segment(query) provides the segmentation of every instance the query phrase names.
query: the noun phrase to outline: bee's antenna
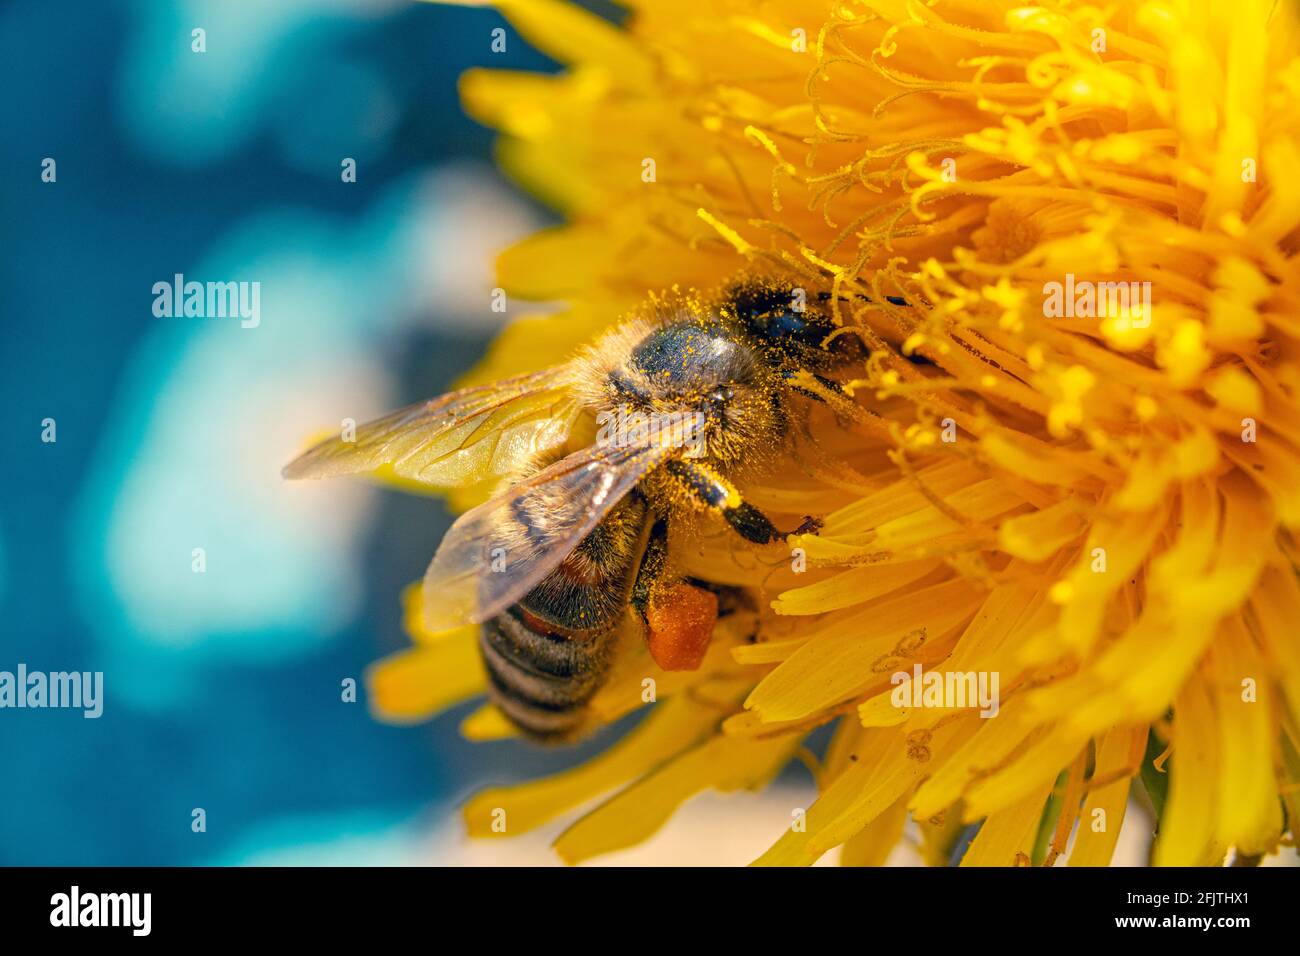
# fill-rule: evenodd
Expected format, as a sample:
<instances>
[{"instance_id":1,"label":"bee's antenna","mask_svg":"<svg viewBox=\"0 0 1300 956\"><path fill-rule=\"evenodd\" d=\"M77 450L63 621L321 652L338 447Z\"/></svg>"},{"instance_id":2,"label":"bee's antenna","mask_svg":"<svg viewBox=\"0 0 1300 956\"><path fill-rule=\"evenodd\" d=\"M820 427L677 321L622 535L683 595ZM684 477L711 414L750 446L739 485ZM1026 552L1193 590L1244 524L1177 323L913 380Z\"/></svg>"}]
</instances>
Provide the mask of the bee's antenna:
<instances>
[{"instance_id":1,"label":"bee's antenna","mask_svg":"<svg viewBox=\"0 0 1300 956\"><path fill-rule=\"evenodd\" d=\"M893 295L885 295L885 300L894 305L908 307L911 305L904 297ZM822 302L828 301L833 297L831 292L818 292L818 300ZM869 303L876 301L865 294L857 293L853 297ZM850 297L840 295L839 301L850 302Z\"/></svg>"}]
</instances>

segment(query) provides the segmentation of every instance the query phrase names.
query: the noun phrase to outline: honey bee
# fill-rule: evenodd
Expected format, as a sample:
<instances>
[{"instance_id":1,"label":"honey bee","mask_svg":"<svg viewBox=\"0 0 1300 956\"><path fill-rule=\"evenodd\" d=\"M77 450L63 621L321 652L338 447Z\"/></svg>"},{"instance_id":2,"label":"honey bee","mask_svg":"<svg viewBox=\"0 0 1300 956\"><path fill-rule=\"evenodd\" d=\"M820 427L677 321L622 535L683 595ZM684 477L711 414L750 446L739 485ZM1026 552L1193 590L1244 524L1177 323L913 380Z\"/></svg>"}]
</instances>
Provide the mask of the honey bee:
<instances>
[{"instance_id":1,"label":"honey bee","mask_svg":"<svg viewBox=\"0 0 1300 956\"><path fill-rule=\"evenodd\" d=\"M831 376L866 352L859 338L840 334L824 308L790 283L750 277L710 300L679 292L654 299L645 313L617 327L563 365L456 392L398 411L356 429L355 440L329 439L309 449L283 470L292 479L381 472L442 488L490 479L501 480L500 493L460 516L445 536L422 581L426 623L434 632L477 623L491 699L524 735L543 742L570 741L586 732L586 705L605 677L625 616L640 625L652 658L664 669L698 668L718 617L720 590L676 571L669 531L688 516L715 515L745 541L764 545L820 526L811 518L783 533L736 486L774 466L805 419L808 399L841 410L852 401Z\"/></svg>"}]
</instances>

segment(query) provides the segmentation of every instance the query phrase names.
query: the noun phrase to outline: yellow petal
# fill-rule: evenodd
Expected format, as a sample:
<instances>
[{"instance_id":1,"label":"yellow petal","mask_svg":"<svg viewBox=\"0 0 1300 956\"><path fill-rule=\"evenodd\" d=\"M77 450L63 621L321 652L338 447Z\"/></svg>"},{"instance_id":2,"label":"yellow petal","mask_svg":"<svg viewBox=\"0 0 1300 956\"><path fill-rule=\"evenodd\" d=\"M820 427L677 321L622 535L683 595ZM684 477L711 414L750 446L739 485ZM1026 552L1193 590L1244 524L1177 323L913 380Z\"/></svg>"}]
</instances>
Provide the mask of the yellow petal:
<instances>
[{"instance_id":1,"label":"yellow petal","mask_svg":"<svg viewBox=\"0 0 1300 956\"><path fill-rule=\"evenodd\" d=\"M778 614L789 615L818 614L866 602L889 593L923 578L940 564L934 560L922 560L889 565L869 565L849 570L812 585L783 592L771 605Z\"/></svg>"},{"instance_id":2,"label":"yellow petal","mask_svg":"<svg viewBox=\"0 0 1300 956\"><path fill-rule=\"evenodd\" d=\"M554 847L565 862L575 864L599 855L632 846L651 836L662 826L681 803L698 792L711 788L725 792L755 788L766 783L788 762L799 742L798 736L757 741L717 736L678 757L626 789L581 819L562 834Z\"/></svg>"},{"instance_id":3,"label":"yellow petal","mask_svg":"<svg viewBox=\"0 0 1300 956\"><path fill-rule=\"evenodd\" d=\"M991 769L1007 763L1026 742L1044 734L1036 720L1026 718L1023 698L1014 698L1004 703L997 717L985 720L973 715L967 718L971 729L963 744L932 770L930 775L911 800L909 807L917 818L926 818L936 815L957 801L970 784Z\"/></svg>"},{"instance_id":4,"label":"yellow petal","mask_svg":"<svg viewBox=\"0 0 1300 956\"><path fill-rule=\"evenodd\" d=\"M840 861L841 866L864 867L876 867L883 866L900 840L907 818L907 798L905 794L857 834L847 840L843 845Z\"/></svg>"},{"instance_id":5,"label":"yellow petal","mask_svg":"<svg viewBox=\"0 0 1300 956\"><path fill-rule=\"evenodd\" d=\"M1037 788L1018 803L994 814L984 821L974 839L962 858L960 865L964 867L987 866L1027 866L1031 864L1035 840L1045 804L1053 789L1052 780Z\"/></svg>"},{"instance_id":6,"label":"yellow petal","mask_svg":"<svg viewBox=\"0 0 1300 956\"><path fill-rule=\"evenodd\" d=\"M1300 583L1292 566L1279 558L1267 568L1251 597L1251 613L1246 618L1246 622L1259 641L1276 670L1276 679L1282 691L1292 728L1300 728L1300 642L1295 639L1296 622L1300 620Z\"/></svg>"},{"instance_id":7,"label":"yellow petal","mask_svg":"<svg viewBox=\"0 0 1300 956\"><path fill-rule=\"evenodd\" d=\"M1069 866L1105 866L1110 863L1120 834L1127 806L1132 776L1137 770L1144 751L1148 730L1145 725L1113 729L1104 734L1098 743L1096 761L1089 792L1079 819L1078 829L1068 860Z\"/></svg>"},{"instance_id":8,"label":"yellow petal","mask_svg":"<svg viewBox=\"0 0 1300 956\"><path fill-rule=\"evenodd\" d=\"M839 702L881 680L888 681L888 669L875 667L906 637L913 634L918 645L941 638L975 612L984 597L980 591L962 578L882 601L838 628L806 643L760 682L746 702L746 707L760 713L765 721L794 720Z\"/></svg>"},{"instance_id":9,"label":"yellow petal","mask_svg":"<svg viewBox=\"0 0 1300 956\"><path fill-rule=\"evenodd\" d=\"M1044 561L1065 546L1078 538L1085 526L1075 501L1067 499L1047 508L1004 520L999 527L999 545L1009 554L1033 562Z\"/></svg>"},{"instance_id":10,"label":"yellow petal","mask_svg":"<svg viewBox=\"0 0 1300 956\"><path fill-rule=\"evenodd\" d=\"M1041 590L1041 581L1032 578L1016 579L1023 566L1012 564L1006 571L1011 583L994 589L984 601L975 617L959 637L951 654L941 664L931 665L929 670L936 673L981 671L998 675L998 696L1007 694L1018 674L1014 660L1016 648L1028 636L1038 633L1046 624L1046 616L1052 613ZM977 703L966 708L946 707L929 707L919 710L896 706L892 693L888 690L863 702L858 708L858 716L863 726L889 726L909 721L909 730L932 728L941 721L963 710L979 710Z\"/></svg>"},{"instance_id":11,"label":"yellow petal","mask_svg":"<svg viewBox=\"0 0 1300 956\"><path fill-rule=\"evenodd\" d=\"M1239 615L1232 615L1222 623L1207 666L1216 676L1215 695L1219 729L1220 772L1218 836L1245 855L1265 855L1276 850L1283 824L1274 767L1277 730L1277 703L1273 686Z\"/></svg>"},{"instance_id":12,"label":"yellow petal","mask_svg":"<svg viewBox=\"0 0 1300 956\"><path fill-rule=\"evenodd\" d=\"M445 633L438 639L392 655L372 665L366 676L370 705L374 714L381 719L397 723L419 722L486 690L486 677L481 663L476 626Z\"/></svg>"},{"instance_id":13,"label":"yellow petal","mask_svg":"<svg viewBox=\"0 0 1300 956\"><path fill-rule=\"evenodd\" d=\"M1164 505L1155 511L1100 518L1095 522L1079 559L1073 570L1053 588L1053 593L1063 605L1059 626L1055 633L1024 647L1023 655L1025 662L1041 662L1067 652L1079 653L1090 648L1099 635L1107 602L1134 574L1148 554L1158 534L1164 528L1168 515Z\"/></svg>"},{"instance_id":14,"label":"yellow petal","mask_svg":"<svg viewBox=\"0 0 1300 956\"><path fill-rule=\"evenodd\" d=\"M1221 797L1219 790L1221 759L1212 694L1212 684L1198 671L1185 684L1174 705L1173 732L1173 756L1169 764L1169 788L1154 855L1155 864L1161 866L1192 866L1217 865L1222 859L1227 848L1215 832Z\"/></svg>"},{"instance_id":15,"label":"yellow petal","mask_svg":"<svg viewBox=\"0 0 1300 956\"><path fill-rule=\"evenodd\" d=\"M804 831L790 830L756 861L754 865L772 866L811 865L832 848L845 842L886 812L973 730L974 720L953 721L921 739L908 741L888 730L867 730L850 763L807 811Z\"/></svg>"},{"instance_id":16,"label":"yellow petal","mask_svg":"<svg viewBox=\"0 0 1300 956\"><path fill-rule=\"evenodd\" d=\"M460 726L460 733L465 739L476 742L482 742L506 739L518 736L518 729L494 704L488 703L477 709L463 720Z\"/></svg>"},{"instance_id":17,"label":"yellow petal","mask_svg":"<svg viewBox=\"0 0 1300 956\"><path fill-rule=\"evenodd\" d=\"M508 293L526 299L542 301L566 299L595 282L602 269L615 253L609 236L597 229L566 226L537 232L503 252L498 261L498 273ZM562 264L567 268L556 268Z\"/></svg>"},{"instance_id":18,"label":"yellow petal","mask_svg":"<svg viewBox=\"0 0 1300 956\"><path fill-rule=\"evenodd\" d=\"M505 835L516 835L529 831L571 809L644 774L700 741L716 724L717 712L682 695L655 706L644 722L615 745L587 763L553 776L508 787L491 788L476 795L465 805L464 814L470 836L483 837L496 835L493 824L504 810Z\"/></svg>"}]
</instances>

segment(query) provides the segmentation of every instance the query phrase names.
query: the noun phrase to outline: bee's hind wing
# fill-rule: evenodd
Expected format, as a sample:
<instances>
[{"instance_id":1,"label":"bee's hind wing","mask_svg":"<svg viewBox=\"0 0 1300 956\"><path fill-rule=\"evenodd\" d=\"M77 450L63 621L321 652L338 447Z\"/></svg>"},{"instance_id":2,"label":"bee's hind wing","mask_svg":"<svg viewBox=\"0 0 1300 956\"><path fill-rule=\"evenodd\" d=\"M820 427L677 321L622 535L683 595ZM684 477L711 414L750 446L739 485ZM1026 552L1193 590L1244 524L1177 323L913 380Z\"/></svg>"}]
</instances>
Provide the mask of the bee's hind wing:
<instances>
[{"instance_id":1,"label":"bee's hind wing","mask_svg":"<svg viewBox=\"0 0 1300 956\"><path fill-rule=\"evenodd\" d=\"M464 389L405 408L358 427L352 442L336 436L314 445L282 470L287 479L332 477L353 474L391 474L416 483L443 488L464 486L515 472L535 455L559 446L567 437L580 410L569 390L571 365L565 364L489 384Z\"/></svg>"},{"instance_id":2,"label":"bee's hind wing","mask_svg":"<svg viewBox=\"0 0 1300 956\"><path fill-rule=\"evenodd\" d=\"M520 600L562 562L615 506L648 472L674 453L670 446L636 445L623 447L592 447L570 455L510 488L507 492L463 514L448 532L424 577L423 600L427 626L435 632L488 620Z\"/></svg>"}]
</instances>

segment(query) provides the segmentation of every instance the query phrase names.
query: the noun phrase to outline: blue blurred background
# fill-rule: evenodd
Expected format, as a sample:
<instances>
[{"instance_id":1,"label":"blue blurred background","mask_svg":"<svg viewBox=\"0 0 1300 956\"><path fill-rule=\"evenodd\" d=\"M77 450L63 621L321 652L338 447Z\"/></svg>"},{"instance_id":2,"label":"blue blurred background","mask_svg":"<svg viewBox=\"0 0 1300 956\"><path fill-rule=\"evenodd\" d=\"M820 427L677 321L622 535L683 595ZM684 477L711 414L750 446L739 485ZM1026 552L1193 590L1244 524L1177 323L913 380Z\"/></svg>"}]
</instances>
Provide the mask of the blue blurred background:
<instances>
[{"instance_id":1,"label":"blue blurred background","mask_svg":"<svg viewBox=\"0 0 1300 956\"><path fill-rule=\"evenodd\" d=\"M104 670L104 716L90 721L74 710L0 710L0 864L392 863L449 860L436 844L457 801L482 782L529 775L562 759L507 742L475 747L456 739L456 718L408 729L384 726L341 698L341 682L407 641L399 625L398 591L420 575L447 521L439 503L347 483L284 487L277 472L309 433L437 393L480 355L501 317L488 310L492 253L547 220L491 169L490 134L461 115L455 79L468 66L551 70L493 11L369 0L121 0L98 3L16 0L0 5L0 213L5 241L0 266L0 408L6 436L0 493L0 670ZM199 280L261 282L261 325L247 330L235 318L155 318L151 286L178 273ZM490 52L493 28L507 27L507 52ZM343 158L357 160L357 182L340 181ZM193 28L206 30L206 53L191 51ZM206 810L207 832L192 832L191 811ZM45 418L55 419L57 442L40 441ZM193 548L205 549L206 573L192 572ZM41 182L43 159L55 159L56 181Z\"/></svg>"}]
</instances>

